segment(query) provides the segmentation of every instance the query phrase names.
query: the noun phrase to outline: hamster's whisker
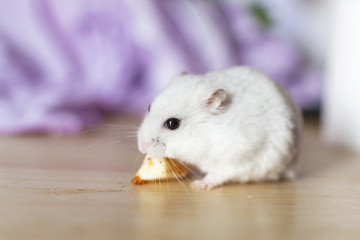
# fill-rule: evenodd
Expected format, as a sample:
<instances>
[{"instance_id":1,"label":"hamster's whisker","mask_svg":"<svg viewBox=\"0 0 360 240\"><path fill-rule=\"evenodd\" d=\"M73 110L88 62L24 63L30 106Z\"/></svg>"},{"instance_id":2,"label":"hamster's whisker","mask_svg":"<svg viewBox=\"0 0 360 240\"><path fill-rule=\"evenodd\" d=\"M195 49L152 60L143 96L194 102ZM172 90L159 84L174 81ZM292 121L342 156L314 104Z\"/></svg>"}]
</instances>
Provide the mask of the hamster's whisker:
<instances>
[{"instance_id":1,"label":"hamster's whisker","mask_svg":"<svg viewBox=\"0 0 360 240\"><path fill-rule=\"evenodd\" d=\"M135 158L131 161L135 162L139 160L139 158L142 154L139 152L138 151L136 158Z\"/></svg>"},{"instance_id":2,"label":"hamster's whisker","mask_svg":"<svg viewBox=\"0 0 360 240\"><path fill-rule=\"evenodd\" d=\"M138 129L136 128L120 127L103 127L103 129L104 129L120 132L136 133L137 133Z\"/></svg>"},{"instance_id":3,"label":"hamster's whisker","mask_svg":"<svg viewBox=\"0 0 360 240\"><path fill-rule=\"evenodd\" d=\"M131 144L127 144L125 151L126 152L128 152L130 150Z\"/></svg>"},{"instance_id":4,"label":"hamster's whisker","mask_svg":"<svg viewBox=\"0 0 360 240\"><path fill-rule=\"evenodd\" d=\"M101 124L101 126L104 126L112 128L130 128L134 129L138 128L138 126L134 124L130 124L130 123L128 124Z\"/></svg>"},{"instance_id":5,"label":"hamster's whisker","mask_svg":"<svg viewBox=\"0 0 360 240\"><path fill-rule=\"evenodd\" d=\"M80 131L80 134L88 132L90 132L98 130L126 130L126 129L135 131L137 130L137 126L129 126L131 127L118 125L103 124L98 125L100 126L90 128L85 130Z\"/></svg>"},{"instance_id":6,"label":"hamster's whisker","mask_svg":"<svg viewBox=\"0 0 360 240\"><path fill-rule=\"evenodd\" d=\"M168 164L165 160L165 162L167 165L167 166L171 171L171 173L181 185L185 190L190 197L191 197L190 193L187 188L185 184L178 178L172 169L169 165L169 162Z\"/></svg>"},{"instance_id":7,"label":"hamster's whisker","mask_svg":"<svg viewBox=\"0 0 360 240\"><path fill-rule=\"evenodd\" d=\"M130 148L130 146L135 146L135 143L134 142L130 142L123 138L116 138L114 139L108 141L110 142L104 144L107 144L104 146L109 145L111 145L121 143L127 143L127 149L125 150L129 150Z\"/></svg>"},{"instance_id":8,"label":"hamster's whisker","mask_svg":"<svg viewBox=\"0 0 360 240\"><path fill-rule=\"evenodd\" d=\"M155 192L158 192L157 180L159 180L155 178Z\"/></svg>"},{"instance_id":9,"label":"hamster's whisker","mask_svg":"<svg viewBox=\"0 0 360 240\"><path fill-rule=\"evenodd\" d=\"M137 151L137 145L134 143L130 143L130 147L131 145L130 149L135 151L138 152L140 151Z\"/></svg>"},{"instance_id":10,"label":"hamster's whisker","mask_svg":"<svg viewBox=\"0 0 360 240\"><path fill-rule=\"evenodd\" d=\"M170 157L169 159L176 168L182 175L182 176L186 178L189 183L191 183L190 179L186 176L187 175L183 173L185 172L182 172L180 168L175 164L174 163L172 159Z\"/></svg>"},{"instance_id":11,"label":"hamster's whisker","mask_svg":"<svg viewBox=\"0 0 360 240\"><path fill-rule=\"evenodd\" d=\"M154 184L155 187L155 192L157 192L157 179L155 177L154 182L155 186Z\"/></svg>"},{"instance_id":12,"label":"hamster's whisker","mask_svg":"<svg viewBox=\"0 0 360 240\"><path fill-rule=\"evenodd\" d=\"M160 144L165 150L166 148L166 144L160 141L157 143Z\"/></svg>"},{"instance_id":13,"label":"hamster's whisker","mask_svg":"<svg viewBox=\"0 0 360 240\"><path fill-rule=\"evenodd\" d=\"M126 143L134 145L136 145L136 143L135 139L121 138L123 139L115 139L113 143Z\"/></svg>"},{"instance_id":14,"label":"hamster's whisker","mask_svg":"<svg viewBox=\"0 0 360 240\"><path fill-rule=\"evenodd\" d=\"M183 164L184 167L191 172L194 176L198 178L201 177L201 173L198 173L196 172L190 167L185 164ZM202 155L199 150L195 149L193 149L198 157L196 158L201 159ZM181 161L180 163L182 164Z\"/></svg>"},{"instance_id":15,"label":"hamster's whisker","mask_svg":"<svg viewBox=\"0 0 360 240\"><path fill-rule=\"evenodd\" d=\"M109 130L109 128L107 127L95 127L97 128L92 128L84 130L81 131L74 135L78 136L82 136L83 135L92 133L98 131L105 130Z\"/></svg>"},{"instance_id":16,"label":"hamster's whisker","mask_svg":"<svg viewBox=\"0 0 360 240\"><path fill-rule=\"evenodd\" d=\"M136 144L134 143L129 143L131 151L132 150L136 150L137 148Z\"/></svg>"},{"instance_id":17,"label":"hamster's whisker","mask_svg":"<svg viewBox=\"0 0 360 240\"><path fill-rule=\"evenodd\" d=\"M180 164L185 168L192 174L196 177L198 177L196 178L200 177L200 174L197 173L188 166L185 164L179 161Z\"/></svg>"},{"instance_id":18,"label":"hamster's whisker","mask_svg":"<svg viewBox=\"0 0 360 240\"><path fill-rule=\"evenodd\" d=\"M161 185L160 176L158 177L159 183L159 188L160 192L162 192Z\"/></svg>"},{"instance_id":19,"label":"hamster's whisker","mask_svg":"<svg viewBox=\"0 0 360 240\"><path fill-rule=\"evenodd\" d=\"M166 178L167 185L167 189L168 195L170 191L169 190L169 182L168 178Z\"/></svg>"},{"instance_id":20,"label":"hamster's whisker","mask_svg":"<svg viewBox=\"0 0 360 240\"><path fill-rule=\"evenodd\" d=\"M130 134L126 134L124 137L124 138L136 140L137 139L137 135L133 134L135 135Z\"/></svg>"},{"instance_id":21,"label":"hamster's whisker","mask_svg":"<svg viewBox=\"0 0 360 240\"><path fill-rule=\"evenodd\" d=\"M112 130L110 131L122 133L124 132L127 133L132 133L136 134L137 133L137 129L121 128L117 128L106 126L98 126L100 127L96 127L83 130L78 133L78 135L80 135L96 131L105 130Z\"/></svg>"},{"instance_id":22,"label":"hamster's whisker","mask_svg":"<svg viewBox=\"0 0 360 240\"><path fill-rule=\"evenodd\" d=\"M115 144L122 143L126 140L122 139L115 139L113 140L108 142L107 144L110 145Z\"/></svg>"},{"instance_id":23,"label":"hamster's whisker","mask_svg":"<svg viewBox=\"0 0 360 240\"><path fill-rule=\"evenodd\" d=\"M119 137L110 137L103 139L90 144L85 147L85 149L89 149L104 143L111 141L119 140Z\"/></svg>"},{"instance_id":24,"label":"hamster's whisker","mask_svg":"<svg viewBox=\"0 0 360 240\"><path fill-rule=\"evenodd\" d=\"M181 162L181 161L178 162L185 168L194 176L197 178L201 178L201 173L199 173L194 170L186 164ZM199 157L202 155L199 153L196 154L200 156Z\"/></svg>"},{"instance_id":25,"label":"hamster's whisker","mask_svg":"<svg viewBox=\"0 0 360 240\"><path fill-rule=\"evenodd\" d=\"M129 134L125 136L130 139L137 140L137 135L135 134Z\"/></svg>"}]
</instances>

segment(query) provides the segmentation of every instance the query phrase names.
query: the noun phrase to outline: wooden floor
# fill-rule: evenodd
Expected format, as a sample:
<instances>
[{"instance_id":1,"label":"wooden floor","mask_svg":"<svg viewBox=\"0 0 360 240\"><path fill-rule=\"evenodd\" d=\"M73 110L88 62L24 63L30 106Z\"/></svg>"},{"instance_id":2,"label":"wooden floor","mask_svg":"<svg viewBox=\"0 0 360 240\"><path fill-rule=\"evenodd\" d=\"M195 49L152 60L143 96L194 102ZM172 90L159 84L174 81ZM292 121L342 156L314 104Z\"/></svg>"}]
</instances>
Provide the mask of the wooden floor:
<instances>
[{"instance_id":1,"label":"wooden floor","mask_svg":"<svg viewBox=\"0 0 360 240\"><path fill-rule=\"evenodd\" d=\"M0 239L100 239L104 240L117 239L289 239L360 239L360 157L347 151L329 147L320 140L317 125L314 121L308 121L305 128L305 138L301 163L301 173L297 181L265 184L232 185L209 191L192 192L187 182L181 184L177 182L136 186L129 183L142 161L142 156L137 152L134 139L129 138L129 127L115 127L110 125L72 137L49 137L38 135L32 135L0 138ZM135 118L123 117L111 122L123 125L136 124L140 121Z\"/></svg>"}]
</instances>

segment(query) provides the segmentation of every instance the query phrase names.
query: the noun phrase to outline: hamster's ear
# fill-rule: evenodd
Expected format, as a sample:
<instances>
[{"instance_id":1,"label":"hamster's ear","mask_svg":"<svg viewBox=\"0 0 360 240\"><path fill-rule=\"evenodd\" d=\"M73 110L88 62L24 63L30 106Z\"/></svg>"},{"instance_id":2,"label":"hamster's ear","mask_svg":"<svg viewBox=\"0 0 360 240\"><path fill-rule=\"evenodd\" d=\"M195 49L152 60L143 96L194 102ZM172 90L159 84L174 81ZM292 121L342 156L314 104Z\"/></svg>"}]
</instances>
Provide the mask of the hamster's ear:
<instances>
[{"instance_id":1,"label":"hamster's ear","mask_svg":"<svg viewBox=\"0 0 360 240\"><path fill-rule=\"evenodd\" d=\"M226 99L227 95L225 90L223 89L217 89L217 90L213 92L209 98L207 100L206 105L209 110L214 113L218 112L222 107L224 102Z\"/></svg>"}]
</instances>

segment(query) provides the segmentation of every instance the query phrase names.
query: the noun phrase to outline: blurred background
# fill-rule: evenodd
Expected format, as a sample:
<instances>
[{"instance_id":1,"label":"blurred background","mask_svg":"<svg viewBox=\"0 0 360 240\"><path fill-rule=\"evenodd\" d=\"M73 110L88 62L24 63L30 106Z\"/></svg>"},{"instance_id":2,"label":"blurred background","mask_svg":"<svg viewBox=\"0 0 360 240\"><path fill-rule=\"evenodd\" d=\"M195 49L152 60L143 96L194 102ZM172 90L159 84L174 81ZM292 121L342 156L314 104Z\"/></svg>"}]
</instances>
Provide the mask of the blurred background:
<instances>
[{"instance_id":1,"label":"blurred background","mask_svg":"<svg viewBox=\"0 0 360 240\"><path fill-rule=\"evenodd\" d=\"M360 0L70 0L0 0L0 239L150 239L249 239L355 239L359 239L360 233L360 178L360 155L351 149L360 150ZM304 112L304 135L297 180L287 182L231 185L208 192L189 192L189 180L148 184L134 187L130 182L139 168L144 157L137 149L135 131L152 100L174 76L182 72L204 73L244 64L261 70L289 91Z\"/></svg>"},{"instance_id":2,"label":"blurred background","mask_svg":"<svg viewBox=\"0 0 360 240\"><path fill-rule=\"evenodd\" d=\"M31 132L45 132L51 134L71 134L102 122L106 116L117 114L143 114L151 101L166 85L172 77L181 72L202 73L241 64L250 65L264 72L289 91L305 112L317 112L321 109L325 86L328 52L330 23L329 12L335 1L317 0L228 0L216 1L186 0L178 1L156 0L141 1L121 0L87 0L65 1L28 0L16 1L0 0L0 134L4 135Z\"/></svg>"}]
</instances>

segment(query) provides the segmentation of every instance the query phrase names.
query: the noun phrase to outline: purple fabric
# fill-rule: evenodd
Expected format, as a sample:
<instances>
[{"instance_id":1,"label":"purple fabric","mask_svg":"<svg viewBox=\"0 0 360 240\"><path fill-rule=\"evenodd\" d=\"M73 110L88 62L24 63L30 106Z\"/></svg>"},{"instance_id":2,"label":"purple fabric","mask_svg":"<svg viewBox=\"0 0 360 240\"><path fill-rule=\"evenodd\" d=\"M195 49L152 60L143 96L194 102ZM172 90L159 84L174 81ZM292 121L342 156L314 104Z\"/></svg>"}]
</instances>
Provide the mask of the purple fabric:
<instances>
[{"instance_id":1,"label":"purple fabric","mask_svg":"<svg viewBox=\"0 0 360 240\"><path fill-rule=\"evenodd\" d=\"M54 134L74 133L86 127L100 122L105 113L134 112L143 112L152 99L167 83L173 76L183 71L198 73L220 69L239 64L251 65L263 71L289 90L302 107L307 108L318 104L321 94L321 79L318 73L313 70L297 47L292 43L271 32L262 31L252 16L243 8L229 2L185 1L175 1L87 0L65 1L27 0L29 1L1 1L0 6L0 134L13 134L34 131L44 131Z\"/></svg>"}]
</instances>

